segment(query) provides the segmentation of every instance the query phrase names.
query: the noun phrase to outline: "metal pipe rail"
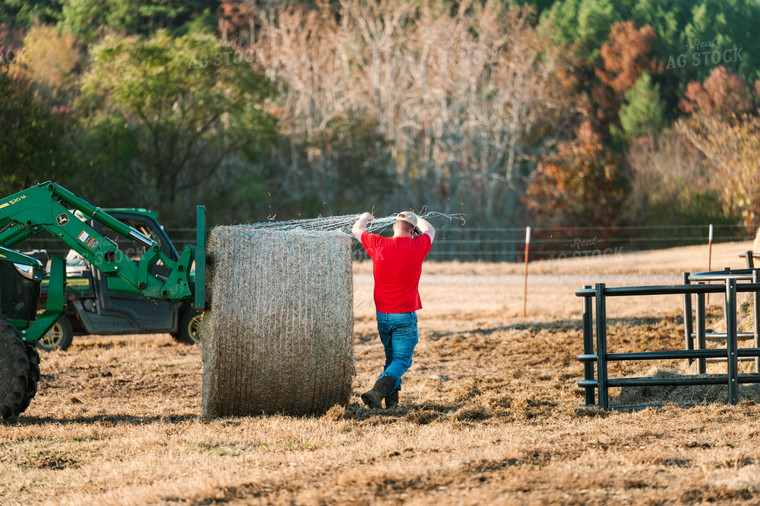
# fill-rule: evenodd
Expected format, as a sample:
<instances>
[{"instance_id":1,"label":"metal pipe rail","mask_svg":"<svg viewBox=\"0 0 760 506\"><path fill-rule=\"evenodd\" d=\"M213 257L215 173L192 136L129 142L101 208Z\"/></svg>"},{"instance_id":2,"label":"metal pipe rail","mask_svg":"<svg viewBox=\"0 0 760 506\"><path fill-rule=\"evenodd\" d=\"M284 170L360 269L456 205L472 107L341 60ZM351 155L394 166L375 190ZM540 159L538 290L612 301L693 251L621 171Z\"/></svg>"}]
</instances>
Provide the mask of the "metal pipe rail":
<instances>
[{"instance_id":1,"label":"metal pipe rail","mask_svg":"<svg viewBox=\"0 0 760 506\"><path fill-rule=\"evenodd\" d=\"M721 281L729 279L744 280L751 280L752 278L753 269L739 269L731 270L725 269L722 271L711 271L691 274L687 277L689 281L695 281L699 282L704 281Z\"/></svg>"},{"instance_id":2,"label":"metal pipe rail","mask_svg":"<svg viewBox=\"0 0 760 506\"><path fill-rule=\"evenodd\" d=\"M609 409L609 388L628 386L654 386L727 384L729 404L738 404L738 385L742 383L760 383L760 306L758 298L760 291L760 270L756 269L718 271L694 274L683 273L684 284L674 285L622 287L608 287L603 283L597 283L594 288L588 285L574 293L583 299L583 353L577 357L584 365L584 379L577 383L585 392L585 407ZM612 297L683 294L684 300L684 333L686 350L647 351L622 353L610 353L607 349L607 322L606 299ZM617 361L668 360L686 359L690 365L694 360L698 361L698 376L687 376L676 378L610 378L608 374L608 363ZM707 332L705 325L705 293L723 293L726 333ZM753 292L755 317L753 333L739 333L737 326L737 296L739 292ZM725 375L713 375L705 376L707 359L722 359L727 361L727 371ZM755 358L755 374L738 374L738 362L740 358ZM705 339L708 335L727 339L725 349L706 347ZM754 336L753 348L738 348L738 338ZM615 409L635 409L643 406L616 406ZM696 296L696 314L693 310L692 296ZM715 284L703 284L707 281L723 281Z\"/></svg>"},{"instance_id":3,"label":"metal pipe rail","mask_svg":"<svg viewBox=\"0 0 760 506\"><path fill-rule=\"evenodd\" d=\"M645 377L609 379L607 383L609 387L640 386L694 386L696 385L727 384L728 380L728 375L713 375L709 376L688 376L677 378L653 378ZM756 374L738 375L738 383L760 383L760 375ZM594 380L588 381L582 380L578 382L580 386L588 388L598 386L598 382Z\"/></svg>"}]
</instances>

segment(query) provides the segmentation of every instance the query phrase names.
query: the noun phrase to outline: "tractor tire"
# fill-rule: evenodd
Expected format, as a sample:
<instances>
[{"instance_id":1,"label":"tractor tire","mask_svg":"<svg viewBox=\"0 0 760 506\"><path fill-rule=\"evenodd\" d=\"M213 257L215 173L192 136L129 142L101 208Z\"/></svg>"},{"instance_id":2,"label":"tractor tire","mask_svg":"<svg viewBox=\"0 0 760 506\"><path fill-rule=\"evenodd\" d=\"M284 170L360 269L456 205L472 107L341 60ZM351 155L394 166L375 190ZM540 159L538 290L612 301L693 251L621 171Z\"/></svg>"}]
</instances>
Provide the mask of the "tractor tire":
<instances>
[{"instance_id":1,"label":"tractor tire","mask_svg":"<svg viewBox=\"0 0 760 506\"><path fill-rule=\"evenodd\" d=\"M38 351L34 345L26 344L26 348L29 362L29 370L26 391L19 410L19 414L27 409L32 400L36 395L40 378L40 359Z\"/></svg>"},{"instance_id":2,"label":"tractor tire","mask_svg":"<svg viewBox=\"0 0 760 506\"><path fill-rule=\"evenodd\" d=\"M72 343L73 339L73 328L71 323L66 316L62 316L54 325L37 343L37 347L45 351L51 351L59 349L64 350L68 349Z\"/></svg>"},{"instance_id":3,"label":"tractor tire","mask_svg":"<svg viewBox=\"0 0 760 506\"><path fill-rule=\"evenodd\" d=\"M29 358L26 345L20 338L17 330L5 321L0 320L0 417L5 419L16 416L23 410L22 406L26 395L29 382Z\"/></svg>"},{"instance_id":4,"label":"tractor tire","mask_svg":"<svg viewBox=\"0 0 760 506\"><path fill-rule=\"evenodd\" d=\"M178 332L172 335L175 341L182 344L193 345L200 342L200 335L199 333L201 320L203 315L194 309L192 308L187 308L180 316L179 328Z\"/></svg>"}]
</instances>

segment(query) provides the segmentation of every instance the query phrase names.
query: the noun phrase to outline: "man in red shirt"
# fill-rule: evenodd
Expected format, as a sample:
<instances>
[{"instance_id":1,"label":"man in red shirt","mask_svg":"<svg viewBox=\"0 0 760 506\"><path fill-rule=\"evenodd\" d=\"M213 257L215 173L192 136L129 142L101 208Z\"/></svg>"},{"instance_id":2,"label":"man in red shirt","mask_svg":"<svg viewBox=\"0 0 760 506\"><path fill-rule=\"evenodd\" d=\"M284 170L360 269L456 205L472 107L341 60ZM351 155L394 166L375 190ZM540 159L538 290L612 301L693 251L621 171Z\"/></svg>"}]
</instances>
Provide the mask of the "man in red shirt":
<instances>
[{"instance_id":1,"label":"man in red shirt","mask_svg":"<svg viewBox=\"0 0 760 506\"><path fill-rule=\"evenodd\" d=\"M374 295L379 333L386 357L384 368L372 389L361 395L362 401L370 408L381 408L384 399L386 409L398 405L398 393L401 387L401 378L411 365L413 352L418 340L417 318L416 311L422 308L418 287L423 261L430 251L436 231L429 222L411 212L399 212L393 226L393 236L388 238L366 231L367 222L375 218L370 213L364 212L353 226L352 231L373 261Z\"/></svg>"}]
</instances>

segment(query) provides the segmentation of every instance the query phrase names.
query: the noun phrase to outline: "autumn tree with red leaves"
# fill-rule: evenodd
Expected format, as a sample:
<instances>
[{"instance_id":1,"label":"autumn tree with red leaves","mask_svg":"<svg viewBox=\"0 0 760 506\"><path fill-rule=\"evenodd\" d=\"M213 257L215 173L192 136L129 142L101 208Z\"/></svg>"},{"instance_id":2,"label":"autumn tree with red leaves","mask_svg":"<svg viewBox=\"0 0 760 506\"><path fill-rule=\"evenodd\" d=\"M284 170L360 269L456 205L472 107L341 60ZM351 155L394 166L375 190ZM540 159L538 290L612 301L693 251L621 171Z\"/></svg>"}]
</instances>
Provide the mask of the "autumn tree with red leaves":
<instances>
[{"instance_id":1,"label":"autumn tree with red leaves","mask_svg":"<svg viewBox=\"0 0 760 506\"><path fill-rule=\"evenodd\" d=\"M572 225L611 226L618 222L628 183L623 170L621 157L605 148L598 133L594 131L590 123L586 121L580 126L574 139L561 143L556 152L541 159L536 170L529 183L524 200L529 210L539 223L546 225Z\"/></svg>"},{"instance_id":2,"label":"autumn tree with red leaves","mask_svg":"<svg viewBox=\"0 0 760 506\"><path fill-rule=\"evenodd\" d=\"M717 175L720 179L723 190L722 199L726 210L740 215L747 232L754 232L760 217L760 167L757 162L760 157L760 116L743 114L734 118L730 121L714 116L699 112L685 120L679 120L676 124L676 130L682 135L712 163L718 168Z\"/></svg>"},{"instance_id":3,"label":"autumn tree with red leaves","mask_svg":"<svg viewBox=\"0 0 760 506\"><path fill-rule=\"evenodd\" d=\"M691 82L678 107L691 116L676 122L676 130L682 135L715 166L723 189L722 200L726 211L739 214L747 231L752 233L760 216L760 169L756 161L760 158L760 118L756 115L749 88L742 77L729 71L723 65L714 69L704 83Z\"/></svg>"},{"instance_id":4,"label":"autumn tree with red leaves","mask_svg":"<svg viewBox=\"0 0 760 506\"><path fill-rule=\"evenodd\" d=\"M651 75L656 75L660 70L660 66L650 55L653 43L657 36L651 26L645 25L637 29L632 21L617 22L612 26L609 38L603 45L600 52L603 67L595 69L595 74L599 82L592 88L592 100L595 106L595 116L602 126L616 122L619 108L627 91L631 89L644 70Z\"/></svg>"},{"instance_id":5,"label":"autumn tree with red leaves","mask_svg":"<svg viewBox=\"0 0 760 506\"><path fill-rule=\"evenodd\" d=\"M729 71L722 65L715 68L703 84L696 81L688 83L686 92L679 103L679 107L684 113L691 114L700 111L708 115L717 115L721 117L727 117L733 115L738 115L749 112L753 107L751 97L746 83L742 77Z\"/></svg>"},{"instance_id":6,"label":"autumn tree with red leaves","mask_svg":"<svg viewBox=\"0 0 760 506\"><path fill-rule=\"evenodd\" d=\"M256 14L255 8L244 1L222 0L217 9L218 25L217 29L220 37L224 43L233 42L237 45L242 45L244 40L250 45L253 40L255 28Z\"/></svg>"}]
</instances>

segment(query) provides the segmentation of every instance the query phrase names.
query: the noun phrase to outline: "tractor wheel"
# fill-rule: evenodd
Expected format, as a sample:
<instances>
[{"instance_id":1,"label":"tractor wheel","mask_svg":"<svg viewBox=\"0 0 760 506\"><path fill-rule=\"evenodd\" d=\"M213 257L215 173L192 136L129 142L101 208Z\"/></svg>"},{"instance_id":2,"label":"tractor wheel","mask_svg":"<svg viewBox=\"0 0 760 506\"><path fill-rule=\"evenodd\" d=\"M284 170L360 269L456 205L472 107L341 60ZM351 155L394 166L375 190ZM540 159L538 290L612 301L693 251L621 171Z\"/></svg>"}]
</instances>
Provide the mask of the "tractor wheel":
<instances>
[{"instance_id":1,"label":"tractor wheel","mask_svg":"<svg viewBox=\"0 0 760 506\"><path fill-rule=\"evenodd\" d=\"M71 324L66 316L62 316L54 325L37 343L37 347L47 351L52 351L57 349L64 350L68 349L72 343L73 337L73 329Z\"/></svg>"},{"instance_id":2,"label":"tractor wheel","mask_svg":"<svg viewBox=\"0 0 760 506\"><path fill-rule=\"evenodd\" d=\"M38 384L40 377L40 358L35 346L26 343L26 347L29 363L29 371L26 390L23 401L20 406L19 413L20 413L26 410L37 392Z\"/></svg>"},{"instance_id":3,"label":"tractor wheel","mask_svg":"<svg viewBox=\"0 0 760 506\"><path fill-rule=\"evenodd\" d=\"M173 338L179 343L190 345L200 343L200 338L199 331L202 318L202 314L191 308L187 308L182 314L180 318L179 329L178 333L172 335Z\"/></svg>"},{"instance_id":4,"label":"tractor wheel","mask_svg":"<svg viewBox=\"0 0 760 506\"><path fill-rule=\"evenodd\" d=\"M21 407L25 398L29 381L29 360L26 345L20 338L17 330L5 321L0 320L0 417L5 418L16 416L22 411Z\"/></svg>"}]
</instances>

